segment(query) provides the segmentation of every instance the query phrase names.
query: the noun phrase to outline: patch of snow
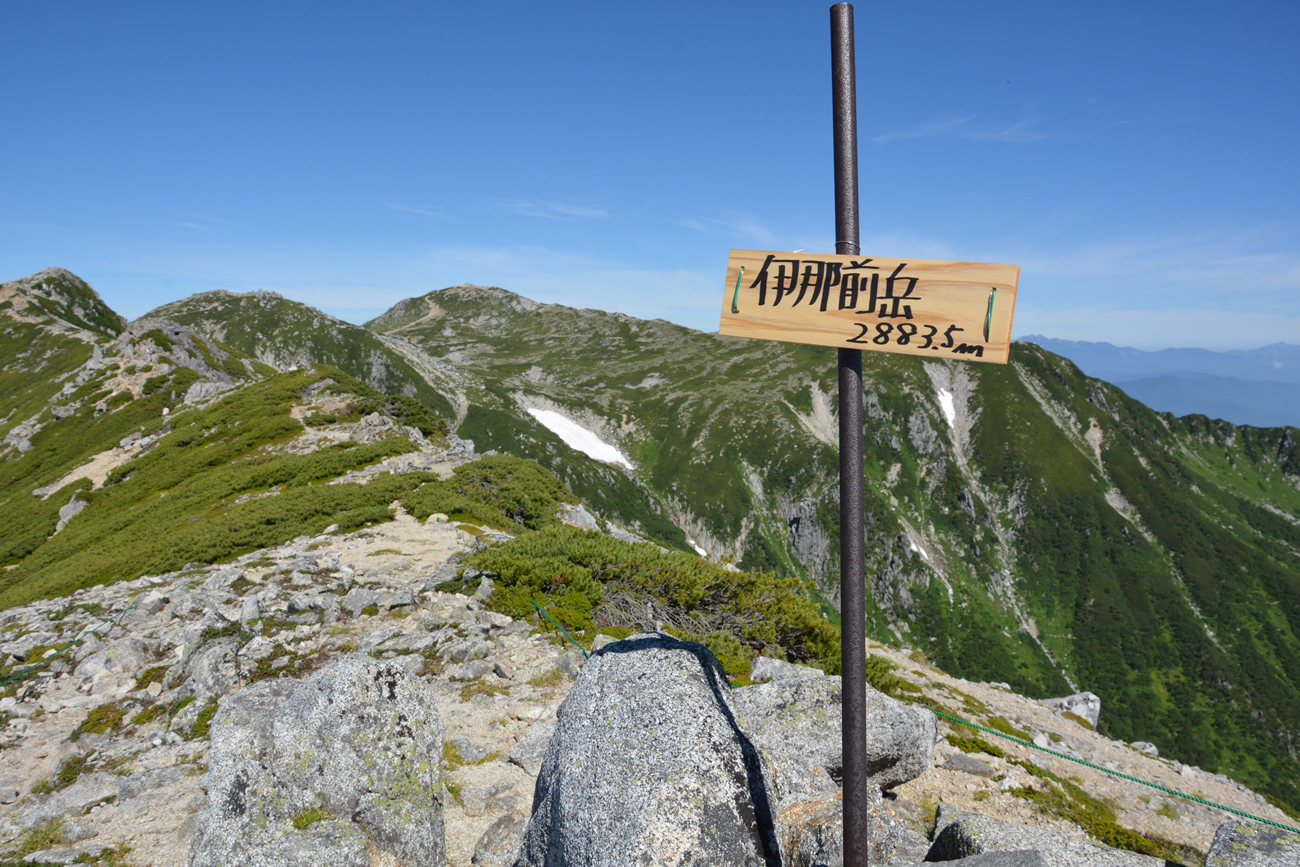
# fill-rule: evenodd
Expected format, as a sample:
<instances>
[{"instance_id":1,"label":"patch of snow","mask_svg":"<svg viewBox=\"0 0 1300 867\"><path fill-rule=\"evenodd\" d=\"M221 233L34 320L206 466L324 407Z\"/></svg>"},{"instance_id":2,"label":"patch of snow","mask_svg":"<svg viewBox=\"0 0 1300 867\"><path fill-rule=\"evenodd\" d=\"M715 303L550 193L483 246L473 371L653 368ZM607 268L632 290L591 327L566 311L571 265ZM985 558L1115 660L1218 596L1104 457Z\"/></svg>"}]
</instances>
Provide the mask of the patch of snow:
<instances>
[{"instance_id":1,"label":"patch of snow","mask_svg":"<svg viewBox=\"0 0 1300 867\"><path fill-rule=\"evenodd\" d=\"M702 557L707 557L708 553L705 549L701 548L693 539L687 538L688 542L695 551Z\"/></svg>"},{"instance_id":2,"label":"patch of snow","mask_svg":"<svg viewBox=\"0 0 1300 867\"><path fill-rule=\"evenodd\" d=\"M619 464L631 469L632 465L628 459L613 446L603 441L599 436L562 415L551 410L529 409L526 411L540 423L558 436L569 446L595 459L606 463Z\"/></svg>"},{"instance_id":3,"label":"patch of snow","mask_svg":"<svg viewBox=\"0 0 1300 867\"><path fill-rule=\"evenodd\" d=\"M955 427L956 415L953 394L945 388L938 389L938 397L942 411L950 427Z\"/></svg>"},{"instance_id":4,"label":"patch of snow","mask_svg":"<svg viewBox=\"0 0 1300 867\"><path fill-rule=\"evenodd\" d=\"M910 549L920 554L924 560L928 560L929 556L925 549L909 536L908 538L908 542Z\"/></svg>"}]
</instances>

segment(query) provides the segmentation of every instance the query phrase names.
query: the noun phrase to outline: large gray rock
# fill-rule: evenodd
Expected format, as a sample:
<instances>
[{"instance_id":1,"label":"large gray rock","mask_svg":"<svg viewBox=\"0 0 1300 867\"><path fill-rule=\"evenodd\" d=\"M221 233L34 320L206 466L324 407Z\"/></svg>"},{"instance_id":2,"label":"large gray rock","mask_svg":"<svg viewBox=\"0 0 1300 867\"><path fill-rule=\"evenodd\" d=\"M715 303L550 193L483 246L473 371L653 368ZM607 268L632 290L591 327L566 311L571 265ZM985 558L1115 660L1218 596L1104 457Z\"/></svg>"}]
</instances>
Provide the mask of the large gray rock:
<instances>
[{"instance_id":1,"label":"large gray rock","mask_svg":"<svg viewBox=\"0 0 1300 867\"><path fill-rule=\"evenodd\" d=\"M273 750L272 731L275 717L284 703L301 686L298 681L285 678L260 681L222 699L210 723L209 769L206 780L210 782L227 778L239 763L248 759L259 761L269 760Z\"/></svg>"},{"instance_id":2,"label":"large gray rock","mask_svg":"<svg viewBox=\"0 0 1300 867\"><path fill-rule=\"evenodd\" d=\"M1048 867L1049 863L1042 852L1034 850L1011 850L990 852L962 859L961 863L962 867Z\"/></svg>"},{"instance_id":3,"label":"large gray rock","mask_svg":"<svg viewBox=\"0 0 1300 867\"><path fill-rule=\"evenodd\" d=\"M1094 694L1086 691L1074 695L1058 698L1039 700L1042 705L1059 712L1070 713L1085 719L1095 728L1098 724L1101 707L1101 698Z\"/></svg>"},{"instance_id":4,"label":"large gray rock","mask_svg":"<svg viewBox=\"0 0 1300 867\"><path fill-rule=\"evenodd\" d=\"M842 685L839 677L820 677L776 681L732 690L730 700L738 721L773 769L773 782L780 800L799 799L837 788L831 776L838 777L842 767ZM871 784L886 789L918 777L929 768L937 736L936 719L930 712L909 707L867 686L867 753Z\"/></svg>"},{"instance_id":5,"label":"large gray rock","mask_svg":"<svg viewBox=\"0 0 1300 867\"><path fill-rule=\"evenodd\" d=\"M191 857L191 867L243 864L278 865L441 865L446 864L442 801L442 756L444 733L431 688L401 665L354 653L299 685L292 681L263 681L224 699L212 723L206 808L198 816ZM325 817L300 830L293 823L311 815Z\"/></svg>"},{"instance_id":6,"label":"large gray rock","mask_svg":"<svg viewBox=\"0 0 1300 867\"><path fill-rule=\"evenodd\" d=\"M737 723L726 700L730 687L719 663L704 646L656 633L642 633L600 649L587 662L561 710L535 788L533 812L522 846L520 867L564 865L688 864L775 865L780 862L771 797L759 754Z\"/></svg>"},{"instance_id":7,"label":"large gray rock","mask_svg":"<svg viewBox=\"0 0 1300 867\"><path fill-rule=\"evenodd\" d=\"M1300 864L1300 833L1257 823L1231 820L1219 826L1206 858L1205 867L1295 867Z\"/></svg>"},{"instance_id":8,"label":"large gray rock","mask_svg":"<svg viewBox=\"0 0 1300 867\"><path fill-rule=\"evenodd\" d=\"M305 682L283 706L274 725L276 776L290 785L319 796L330 811L360 824L374 843L397 858L399 864L444 864L445 852L441 796L444 732L432 689L402 666L373 660L362 654L353 654Z\"/></svg>"},{"instance_id":9,"label":"large gray rock","mask_svg":"<svg viewBox=\"0 0 1300 867\"><path fill-rule=\"evenodd\" d=\"M844 867L843 801L840 792L809 800L782 804L778 811L777 821L784 867ZM884 865L894 853L903 827L884 806L879 788L870 787L867 864Z\"/></svg>"},{"instance_id":10,"label":"large gray rock","mask_svg":"<svg viewBox=\"0 0 1300 867\"><path fill-rule=\"evenodd\" d=\"M925 861L949 861L998 852L1034 851L1040 854L1044 867L1164 867L1165 862L1161 859L1087 842L1048 828L1019 825L964 811L947 804L941 804L938 811L933 844Z\"/></svg>"},{"instance_id":11,"label":"large gray rock","mask_svg":"<svg viewBox=\"0 0 1300 867\"><path fill-rule=\"evenodd\" d=\"M255 760L243 760L228 776L209 787L206 814L201 810L202 825L196 822L196 835L192 843L190 867L235 867L240 864L261 867L297 867L308 864L318 867L370 867L369 841L362 829L346 821L328 820L315 822L302 831L294 827L286 799L270 772Z\"/></svg>"}]
</instances>

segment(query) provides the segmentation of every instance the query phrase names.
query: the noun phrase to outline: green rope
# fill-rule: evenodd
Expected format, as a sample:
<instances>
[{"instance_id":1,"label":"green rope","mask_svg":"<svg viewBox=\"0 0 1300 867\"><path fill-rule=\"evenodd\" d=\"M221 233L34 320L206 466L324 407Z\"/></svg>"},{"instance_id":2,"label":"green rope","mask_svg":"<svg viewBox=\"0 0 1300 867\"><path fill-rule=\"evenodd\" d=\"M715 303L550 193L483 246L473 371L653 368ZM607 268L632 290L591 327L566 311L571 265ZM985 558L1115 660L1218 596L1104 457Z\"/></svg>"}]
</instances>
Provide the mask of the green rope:
<instances>
[{"instance_id":1,"label":"green rope","mask_svg":"<svg viewBox=\"0 0 1300 867\"><path fill-rule=\"evenodd\" d=\"M1172 789L1062 753L1039 746L1033 743L968 721L939 711L932 710L937 716L1014 742L1093 769L1156 789L1160 791L1215 808L1288 831L1300 833L1300 829L1277 823L1267 819Z\"/></svg>"},{"instance_id":2,"label":"green rope","mask_svg":"<svg viewBox=\"0 0 1300 867\"><path fill-rule=\"evenodd\" d=\"M139 606L137 602L126 608L113 618L102 622L92 629L84 631L81 636L65 644L54 653L44 658L40 661L23 669L0 682L0 688L30 672L47 664L57 658L70 648L84 642L86 636L95 633L104 625L117 622L129 611Z\"/></svg>"},{"instance_id":3,"label":"green rope","mask_svg":"<svg viewBox=\"0 0 1300 867\"><path fill-rule=\"evenodd\" d=\"M996 292L996 287L992 287L989 295L987 312L983 332L984 340L987 342L989 338L992 314Z\"/></svg>"},{"instance_id":4,"label":"green rope","mask_svg":"<svg viewBox=\"0 0 1300 867\"><path fill-rule=\"evenodd\" d=\"M738 297L738 293L745 268L743 265L738 274L731 307L731 311L734 315L739 313L737 305Z\"/></svg>"},{"instance_id":5,"label":"green rope","mask_svg":"<svg viewBox=\"0 0 1300 867\"><path fill-rule=\"evenodd\" d=\"M554 625L584 654L584 658L590 658L590 655L562 626L554 620L534 601L530 599L530 601L538 611L549 621Z\"/></svg>"}]
</instances>

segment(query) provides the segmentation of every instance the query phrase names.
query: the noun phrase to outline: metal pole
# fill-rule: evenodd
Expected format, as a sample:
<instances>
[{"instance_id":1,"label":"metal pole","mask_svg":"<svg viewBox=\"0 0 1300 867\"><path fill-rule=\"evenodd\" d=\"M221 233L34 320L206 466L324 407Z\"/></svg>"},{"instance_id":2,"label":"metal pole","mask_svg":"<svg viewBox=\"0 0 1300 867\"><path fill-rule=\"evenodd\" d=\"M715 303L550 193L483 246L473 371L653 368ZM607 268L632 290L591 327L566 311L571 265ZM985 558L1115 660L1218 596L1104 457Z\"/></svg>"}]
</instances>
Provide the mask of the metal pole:
<instances>
[{"instance_id":1,"label":"metal pole","mask_svg":"<svg viewBox=\"0 0 1300 867\"><path fill-rule=\"evenodd\" d=\"M866 760L865 617L865 563L862 350L842 348L838 350L839 405L842 664L842 720L844 867L867 867L869 803ZM854 33L852 4L843 1L830 8L831 23L836 231L836 254L848 255L860 254L859 238Z\"/></svg>"}]
</instances>

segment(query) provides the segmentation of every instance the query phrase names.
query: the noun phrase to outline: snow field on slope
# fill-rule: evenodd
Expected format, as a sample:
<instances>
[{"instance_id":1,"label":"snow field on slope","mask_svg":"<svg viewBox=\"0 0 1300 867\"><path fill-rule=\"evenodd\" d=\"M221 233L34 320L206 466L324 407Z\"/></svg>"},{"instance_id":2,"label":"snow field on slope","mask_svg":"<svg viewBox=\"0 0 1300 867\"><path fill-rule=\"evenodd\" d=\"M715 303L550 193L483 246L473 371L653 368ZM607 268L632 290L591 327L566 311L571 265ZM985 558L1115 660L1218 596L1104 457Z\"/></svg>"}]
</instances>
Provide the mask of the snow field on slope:
<instances>
[{"instance_id":1,"label":"snow field on slope","mask_svg":"<svg viewBox=\"0 0 1300 867\"><path fill-rule=\"evenodd\" d=\"M526 411L540 423L558 436L569 446L595 459L606 463L619 464L631 470L632 466L628 459L613 446L600 439L597 435L556 412L548 410L529 409Z\"/></svg>"}]
</instances>

